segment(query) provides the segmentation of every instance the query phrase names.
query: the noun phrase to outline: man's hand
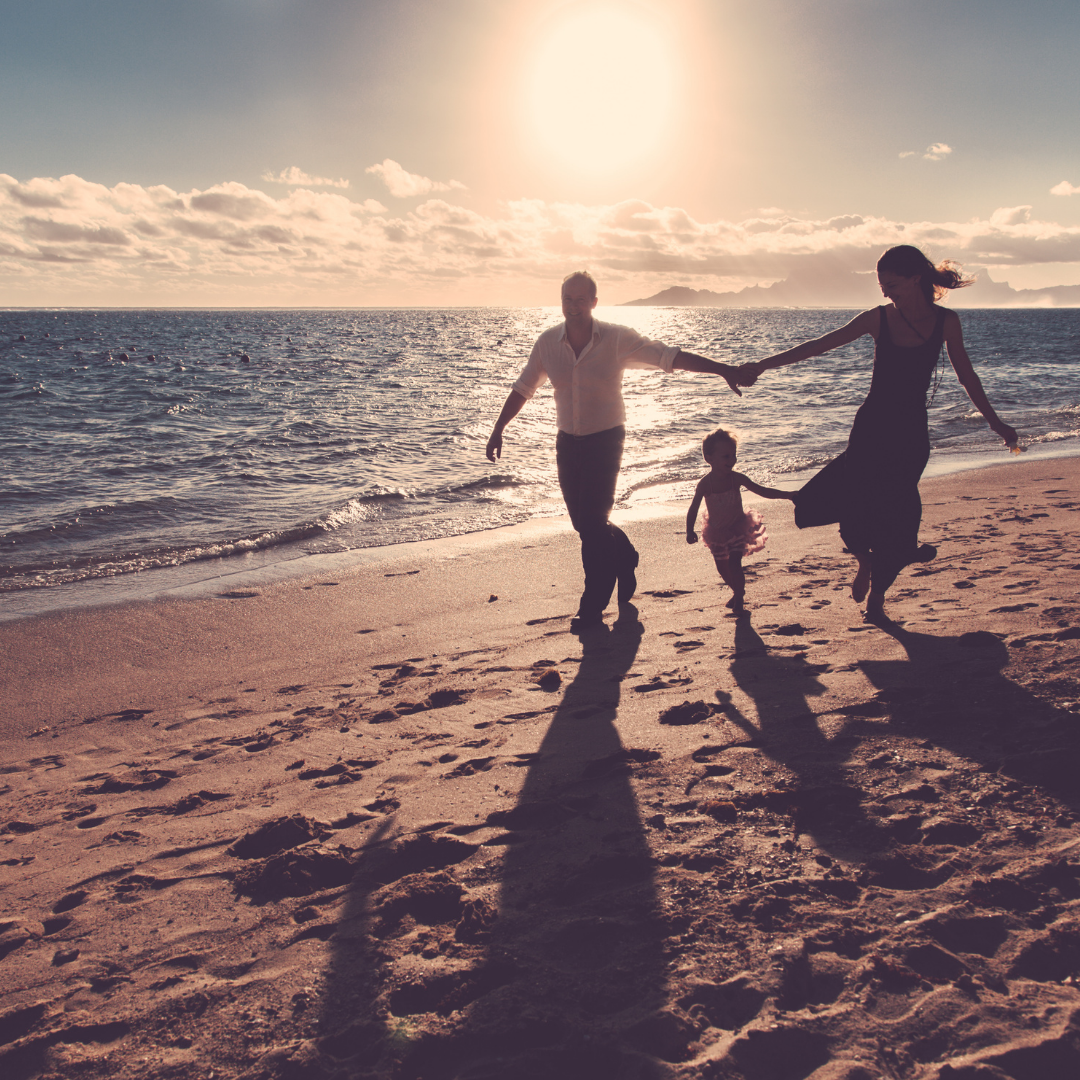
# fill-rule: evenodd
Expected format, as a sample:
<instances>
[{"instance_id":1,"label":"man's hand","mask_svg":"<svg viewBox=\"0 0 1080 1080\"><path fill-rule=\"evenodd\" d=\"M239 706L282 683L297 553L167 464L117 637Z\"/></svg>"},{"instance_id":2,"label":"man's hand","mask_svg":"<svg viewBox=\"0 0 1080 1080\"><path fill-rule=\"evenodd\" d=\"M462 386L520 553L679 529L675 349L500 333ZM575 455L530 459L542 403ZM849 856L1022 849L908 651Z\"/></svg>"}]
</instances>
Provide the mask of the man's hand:
<instances>
[{"instance_id":1,"label":"man's hand","mask_svg":"<svg viewBox=\"0 0 1080 1080\"><path fill-rule=\"evenodd\" d=\"M731 368L731 374L724 374L723 376L732 392L741 397L742 393L738 381L738 369Z\"/></svg>"},{"instance_id":2,"label":"man's hand","mask_svg":"<svg viewBox=\"0 0 1080 1080\"><path fill-rule=\"evenodd\" d=\"M485 452L488 460L494 462L501 457L503 443L502 434L505 427L518 413L525 404L527 399L516 390L511 390L505 402L487 443Z\"/></svg>"}]
</instances>

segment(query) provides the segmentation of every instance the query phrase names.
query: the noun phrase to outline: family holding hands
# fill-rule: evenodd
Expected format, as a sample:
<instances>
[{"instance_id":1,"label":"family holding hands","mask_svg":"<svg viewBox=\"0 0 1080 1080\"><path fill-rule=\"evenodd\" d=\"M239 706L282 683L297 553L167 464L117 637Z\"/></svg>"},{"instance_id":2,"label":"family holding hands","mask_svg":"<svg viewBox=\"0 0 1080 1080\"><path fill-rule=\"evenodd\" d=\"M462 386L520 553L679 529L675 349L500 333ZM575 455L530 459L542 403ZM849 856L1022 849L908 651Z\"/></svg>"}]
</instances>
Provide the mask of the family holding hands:
<instances>
[{"instance_id":1,"label":"family holding hands","mask_svg":"<svg viewBox=\"0 0 1080 1080\"><path fill-rule=\"evenodd\" d=\"M870 393L857 412L846 448L797 492L762 487L734 469L738 456L735 436L721 428L704 438L703 455L711 470L698 482L687 517L686 542L697 542L696 521L703 501L706 518L701 537L733 595L728 605L736 615L745 614L742 558L765 547L766 534L760 514L742 509L741 491L745 488L764 498L793 500L799 528L839 523L842 542L858 563L850 591L870 622L885 622L884 596L904 566L933 559L936 549L917 541L922 509L917 485L930 453L926 401L942 346L972 403L1007 445L1016 448L1018 433L997 416L965 351L959 317L936 303L950 290L970 284L949 261L935 267L919 249L906 245L888 249L877 262L878 284L889 303L863 312L838 329L779 354L737 368L644 338L630 328L595 321L596 282L581 270L568 276L561 287L564 321L542 333L503 407L485 449L491 462L501 456L503 429L546 379L553 383L557 419L556 457L560 487L574 528L580 535L585 588L571 628L577 632L598 624L617 584L619 604L628 603L636 589L637 553L626 534L610 522L625 432L620 378L627 367L698 371L721 375L736 394L770 370L811 359L869 334L876 341Z\"/></svg>"}]
</instances>

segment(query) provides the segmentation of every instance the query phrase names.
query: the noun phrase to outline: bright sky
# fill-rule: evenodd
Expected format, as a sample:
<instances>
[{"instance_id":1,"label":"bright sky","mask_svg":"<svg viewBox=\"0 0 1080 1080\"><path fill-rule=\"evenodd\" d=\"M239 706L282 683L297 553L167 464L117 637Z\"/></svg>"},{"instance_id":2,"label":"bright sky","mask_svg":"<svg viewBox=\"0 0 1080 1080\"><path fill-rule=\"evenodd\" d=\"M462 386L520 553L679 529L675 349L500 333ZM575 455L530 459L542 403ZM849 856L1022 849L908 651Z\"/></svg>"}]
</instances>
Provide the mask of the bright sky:
<instances>
[{"instance_id":1,"label":"bright sky","mask_svg":"<svg viewBox=\"0 0 1080 1080\"><path fill-rule=\"evenodd\" d=\"M885 246L909 241L1019 288L1080 283L1079 3L1074 0L357 0L0 0L0 305L306 306L554 304L563 275L585 265L600 279L601 302L618 303L677 285L725 291L807 274L842 293L852 271L869 271Z\"/></svg>"}]
</instances>

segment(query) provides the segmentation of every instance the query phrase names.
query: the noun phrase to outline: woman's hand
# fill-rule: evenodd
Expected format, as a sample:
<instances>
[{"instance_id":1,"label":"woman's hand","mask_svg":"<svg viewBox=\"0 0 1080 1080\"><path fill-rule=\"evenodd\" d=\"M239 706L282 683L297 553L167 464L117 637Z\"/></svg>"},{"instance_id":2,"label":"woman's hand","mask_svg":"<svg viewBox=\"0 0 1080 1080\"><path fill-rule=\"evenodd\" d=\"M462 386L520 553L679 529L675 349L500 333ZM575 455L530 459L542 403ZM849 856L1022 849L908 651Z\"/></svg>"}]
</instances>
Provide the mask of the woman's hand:
<instances>
[{"instance_id":1,"label":"woman's hand","mask_svg":"<svg viewBox=\"0 0 1080 1080\"><path fill-rule=\"evenodd\" d=\"M1006 445L1011 447L1018 444L1019 436L1015 429L1010 426L999 421L997 424L991 424L992 430L1001 437Z\"/></svg>"},{"instance_id":2,"label":"woman's hand","mask_svg":"<svg viewBox=\"0 0 1080 1080\"><path fill-rule=\"evenodd\" d=\"M692 530L687 530L686 538L687 544L695 544L698 540L698 536L696 532Z\"/></svg>"}]
</instances>

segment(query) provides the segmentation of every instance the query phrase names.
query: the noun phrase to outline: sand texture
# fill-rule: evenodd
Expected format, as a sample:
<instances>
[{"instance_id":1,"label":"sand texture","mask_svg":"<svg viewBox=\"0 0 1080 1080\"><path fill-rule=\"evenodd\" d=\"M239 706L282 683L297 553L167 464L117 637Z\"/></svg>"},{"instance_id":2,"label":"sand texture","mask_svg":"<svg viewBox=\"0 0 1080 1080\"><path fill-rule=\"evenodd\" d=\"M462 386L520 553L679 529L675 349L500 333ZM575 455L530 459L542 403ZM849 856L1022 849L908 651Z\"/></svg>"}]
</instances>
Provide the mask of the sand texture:
<instances>
[{"instance_id":1,"label":"sand texture","mask_svg":"<svg viewBox=\"0 0 1080 1080\"><path fill-rule=\"evenodd\" d=\"M392 561L304 580L0 624L4 694L0 829L0 1074L8 1080L92 1078L506 1080L940 1080L1075 1080L1080 1072L1080 458L1016 463L924 482L924 539L940 546L937 561L904 571L886 606L896 624L869 627L846 591L853 568L832 528L798 533L788 504L764 505L771 543L749 563L749 619L733 619L708 553L685 544L681 518L669 515L626 526L643 551L636 605L579 638L567 632L580 578L573 535L561 526L399 550Z\"/></svg>"}]
</instances>

